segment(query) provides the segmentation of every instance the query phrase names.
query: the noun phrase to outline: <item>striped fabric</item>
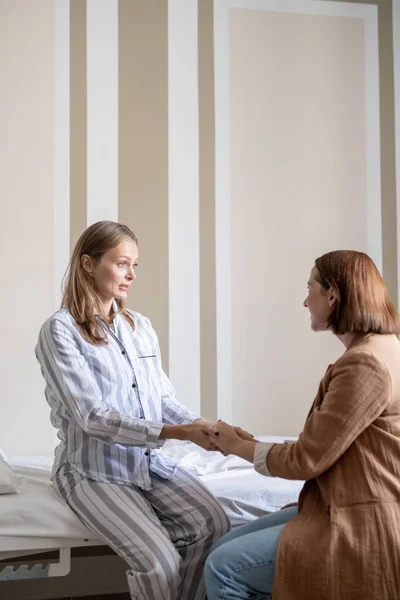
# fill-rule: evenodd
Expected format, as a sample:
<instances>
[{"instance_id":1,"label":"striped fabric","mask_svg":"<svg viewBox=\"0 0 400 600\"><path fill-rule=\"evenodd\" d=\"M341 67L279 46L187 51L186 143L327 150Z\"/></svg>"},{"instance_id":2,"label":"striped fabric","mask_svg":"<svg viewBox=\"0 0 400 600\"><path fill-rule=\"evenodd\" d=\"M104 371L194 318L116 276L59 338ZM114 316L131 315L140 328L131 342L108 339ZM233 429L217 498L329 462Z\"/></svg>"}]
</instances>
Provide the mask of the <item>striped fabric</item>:
<instances>
[{"instance_id":1,"label":"striped fabric","mask_svg":"<svg viewBox=\"0 0 400 600\"><path fill-rule=\"evenodd\" d=\"M208 490L193 476L179 466L171 480L163 480L155 474L152 478L153 487L149 490L140 490L132 486L123 486L91 480L84 477L68 464L64 464L58 472L54 480L55 489L90 530L94 531L128 563L127 577L132 600L203 600L205 596L203 573L204 563L212 546L229 528L228 520L221 506Z\"/></svg>"},{"instance_id":2,"label":"striped fabric","mask_svg":"<svg viewBox=\"0 0 400 600\"><path fill-rule=\"evenodd\" d=\"M166 479L171 478L177 466L160 449L159 435L164 423L173 424L189 423L199 417L178 402L172 385L162 369L158 340L149 320L138 313L132 313L136 327L134 332L122 315L115 316L113 330L107 330L108 346L96 346L84 340L77 324L67 309L61 309L42 325L35 351L46 383L46 397L51 409L51 422L58 430L60 444L56 447L53 477L64 462L72 463L78 472L98 481L135 485L144 490L152 487L150 471Z\"/></svg>"}]
</instances>

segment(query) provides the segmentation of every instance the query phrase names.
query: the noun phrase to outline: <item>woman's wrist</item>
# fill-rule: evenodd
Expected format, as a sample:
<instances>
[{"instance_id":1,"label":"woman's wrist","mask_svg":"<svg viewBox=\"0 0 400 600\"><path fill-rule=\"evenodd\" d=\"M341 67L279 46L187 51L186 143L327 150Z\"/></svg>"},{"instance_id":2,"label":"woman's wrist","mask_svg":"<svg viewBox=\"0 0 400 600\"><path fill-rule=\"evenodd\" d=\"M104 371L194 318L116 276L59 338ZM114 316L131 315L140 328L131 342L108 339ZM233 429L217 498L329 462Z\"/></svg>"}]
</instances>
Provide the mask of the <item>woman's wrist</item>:
<instances>
[{"instance_id":1,"label":"woman's wrist","mask_svg":"<svg viewBox=\"0 0 400 600\"><path fill-rule=\"evenodd\" d=\"M231 453L236 455L250 462L254 462L254 453L257 442L256 440L247 440L239 439L234 446L231 451Z\"/></svg>"},{"instance_id":2,"label":"woman's wrist","mask_svg":"<svg viewBox=\"0 0 400 600\"><path fill-rule=\"evenodd\" d=\"M182 425L171 425L165 424L162 429L160 433L160 439L165 439L188 440L188 426L184 424Z\"/></svg>"}]
</instances>

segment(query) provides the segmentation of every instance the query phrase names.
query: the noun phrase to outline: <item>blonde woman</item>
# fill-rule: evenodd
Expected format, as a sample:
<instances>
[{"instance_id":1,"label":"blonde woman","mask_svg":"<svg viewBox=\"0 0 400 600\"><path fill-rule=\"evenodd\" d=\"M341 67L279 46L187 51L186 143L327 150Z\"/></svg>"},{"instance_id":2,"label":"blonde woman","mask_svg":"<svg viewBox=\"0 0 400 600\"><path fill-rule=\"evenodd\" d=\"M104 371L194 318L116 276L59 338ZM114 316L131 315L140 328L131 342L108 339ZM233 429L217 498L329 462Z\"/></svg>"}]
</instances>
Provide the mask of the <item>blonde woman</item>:
<instances>
[{"instance_id":1,"label":"blonde woman","mask_svg":"<svg viewBox=\"0 0 400 600\"><path fill-rule=\"evenodd\" d=\"M212 440L224 450L254 462L255 469L264 475L306 481L297 507L289 507L230 532L219 541L205 564L208 600L252 599L298 600L397 600L400 596L400 344L396 335L399 331L399 316L376 266L366 254L354 251L336 251L324 255L316 260L308 281L308 294L304 304L310 314L311 328L315 331L330 331L344 344L345 351L335 364L329 366L322 380L298 441L275 444L240 440L234 428L222 422L216 425Z\"/></svg>"},{"instance_id":2,"label":"blonde woman","mask_svg":"<svg viewBox=\"0 0 400 600\"><path fill-rule=\"evenodd\" d=\"M162 369L157 335L146 317L125 308L125 302L134 279L138 260L138 241L126 225L105 221L92 225L80 236L72 255L61 309L48 319L41 328L36 353L46 384L46 397L51 409L51 422L58 430L59 444L56 449L52 478L55 489L87 527L124 558L128 565L127 577L132 600L202 600L205 596L202 573L205 560L213 543L230 528L220 504L197 479L169 459L161 450L164 440L171 438L191 441L209 450L215 448L209 437L211 426L177 401L173 387Z\"/></svg>"}]
</instances>

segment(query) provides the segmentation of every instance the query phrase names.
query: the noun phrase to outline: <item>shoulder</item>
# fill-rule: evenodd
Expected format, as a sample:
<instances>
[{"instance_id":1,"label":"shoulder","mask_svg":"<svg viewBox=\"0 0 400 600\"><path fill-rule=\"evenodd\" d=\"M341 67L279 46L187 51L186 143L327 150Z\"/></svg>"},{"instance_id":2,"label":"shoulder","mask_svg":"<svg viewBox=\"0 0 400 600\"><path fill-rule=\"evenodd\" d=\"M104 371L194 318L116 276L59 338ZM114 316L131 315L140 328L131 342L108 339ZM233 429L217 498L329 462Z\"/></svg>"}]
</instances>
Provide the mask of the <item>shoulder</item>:
<instances>
[{"instance_id":1,"label":"shoulder","mask_svg":"<svg viewBox=\"0 0 400 600\"><path fill-rule=\"evenodd\" d=\"M336 369L370 369L374 371L383 372L388 374L388 369L385 361L379 350L372 345L363 344L358 346L350 347L336 362L333 366Z\"/></svg>"},{"instance_id":2,"label":"shoulder","mask_svg":"<svg viewBox=\"0 0 400 600\"><path fill-rule=\"evenodd\" d=\"M370 387L386 389L391 387L391 377L386 363L375 353L365 349L352 349L345 352L336 362L333 366L331 371L332 379L340 379L344 385L362 387Z\"/></svg>"},{"instance_id":3,"label":"shoulder","mask_svg":"<svg viewBox=\"0 0 400 600\"><path fill-rule=\"evenodd\" d=\"M148 332L154 332L151 322L149 318L136 311L135 311L128 309L127 310L133 319L133 320L135 324L135 329L139 331L144 330Z\"/></svg>"},{"instance_id":4,"label":"shoulder","mask_svg":"<svg viewBox=\"0 0 400 600\"><path fill-rule=\"evenodd\" d=\"M39 337L40 338L51 336L53 339L59 336L63 332L70 332L70 335L80 335L79 327L69 311L65 308L61 308L48 318L43 324L40 330Z\"/></svg>"}]
</instances>

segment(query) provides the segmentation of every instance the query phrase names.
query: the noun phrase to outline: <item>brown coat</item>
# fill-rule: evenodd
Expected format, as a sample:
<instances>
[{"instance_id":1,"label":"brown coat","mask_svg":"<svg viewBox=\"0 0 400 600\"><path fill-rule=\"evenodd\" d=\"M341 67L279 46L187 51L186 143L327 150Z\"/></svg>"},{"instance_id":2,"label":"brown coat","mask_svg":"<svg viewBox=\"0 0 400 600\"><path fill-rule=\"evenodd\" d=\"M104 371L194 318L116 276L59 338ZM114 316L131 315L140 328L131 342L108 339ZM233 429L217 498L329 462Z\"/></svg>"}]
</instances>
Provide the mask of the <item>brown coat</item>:
<instances>
[{"instance_id":1,"label":"brown coat","mask_svg":"<svg viewBox=\"0 0 400 600\"><path fill-rule=\"evenodd\" d=\"M307 480L299 497L299 515L284 528L278 547L273 594L274 600L400 600L400 343L394 335L369 335L355 341L334 365L330 365L320 384L318 392L298 441L273 446L267 456L267 464L272 476Z\"/></svg>"}]
</instances>

